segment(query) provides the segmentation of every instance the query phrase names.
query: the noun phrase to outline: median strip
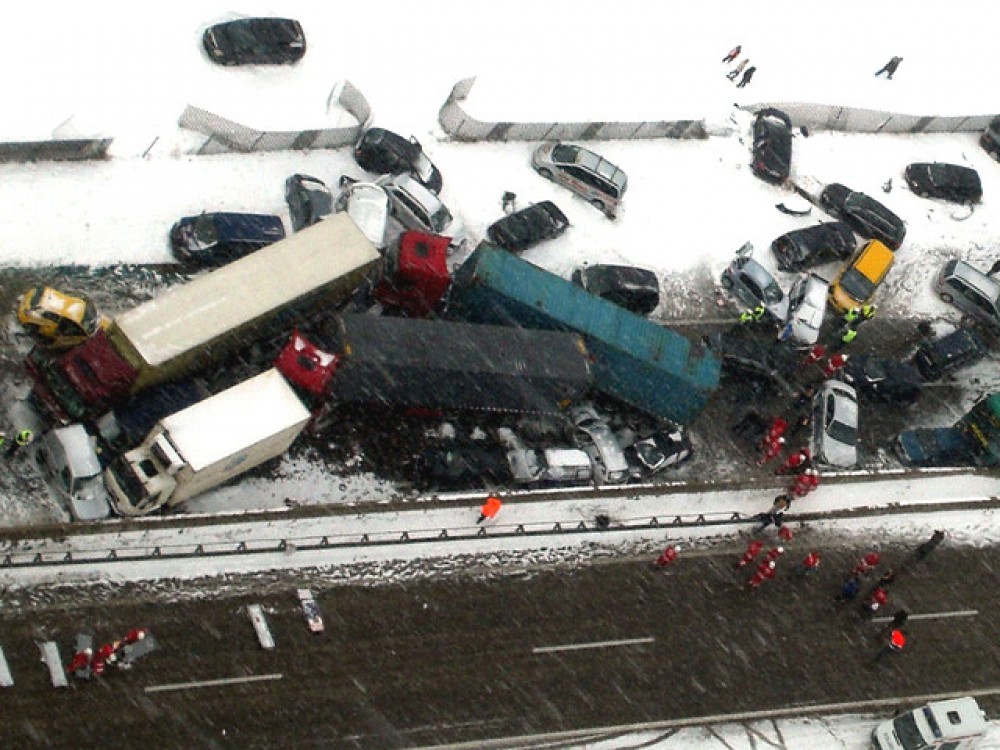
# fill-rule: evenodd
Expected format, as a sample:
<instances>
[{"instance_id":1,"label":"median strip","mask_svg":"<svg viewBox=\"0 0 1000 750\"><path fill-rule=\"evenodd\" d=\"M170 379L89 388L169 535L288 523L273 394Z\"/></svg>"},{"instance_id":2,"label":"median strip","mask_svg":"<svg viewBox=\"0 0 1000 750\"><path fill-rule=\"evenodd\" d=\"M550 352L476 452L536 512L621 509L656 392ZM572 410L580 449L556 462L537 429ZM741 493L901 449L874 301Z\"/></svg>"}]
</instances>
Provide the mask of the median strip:
<instances>
[{"instance_id":1,"label":"median strip","mask_svg":"<svg viewBox=\"0 0 1000 750\"><path fill-rule=\"evenodd\" d=\"M531 653L549 653L565 651L581 650L614 647L637 645L655 642L655 637L645 637L642 638L573 644L550 646L534 647Z\"/></svg>"},{"instance_id":2,"label":"median strip","mask_svg":"<svg viewBox=\"0 0 1000 750\"><path fill-rule=\"evenodd\" d=\"M279 673L252 675L242 677L224 678L212 680L168 684L145 687L144 691L148 693L161 692L238 684L264 681L279 680L283 678L283 674Z\"/></svg>"}]
</instances>

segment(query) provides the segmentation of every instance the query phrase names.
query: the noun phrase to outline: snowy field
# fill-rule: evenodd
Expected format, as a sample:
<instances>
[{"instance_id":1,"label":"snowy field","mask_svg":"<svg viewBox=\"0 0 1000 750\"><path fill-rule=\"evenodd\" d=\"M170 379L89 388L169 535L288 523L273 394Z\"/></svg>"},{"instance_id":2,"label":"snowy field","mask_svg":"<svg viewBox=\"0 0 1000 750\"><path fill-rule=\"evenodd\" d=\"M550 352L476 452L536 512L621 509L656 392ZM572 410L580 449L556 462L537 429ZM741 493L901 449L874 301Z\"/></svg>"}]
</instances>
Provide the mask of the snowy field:
<instances>
[{"instance_id":1,"label":"snowy field","mask_svg":"<svg viewBox=\"0 0 1000 750\"><path fill-rule=\"evenodd\" d=\"M993 114L998 109L992 86L981 79L994 50L993 7L984 0L954 4L894 0L876 5L853 0L833 6L782 1L758 5L732 1L658 8L634 1L614 5L562 2L485 4L456 2L356 4L333 7L296 0L279 4L246 0L237 9L240 15L284 15L302 20L310 48L301 65L272 69L221 69L208 62L198 43L204 27L234 15L233 6L216 0L182 1L155 8L123 3L20 5L8 10L9 27L34 31L10 35L0 51L0 65L12 74L0 81L5 110L0 136L10 140L107 136L115 139L105 163L0 165L0 261L7 266L170 262L166 231L178 217L210 209L278 213L291 228L283 198L284 179L293 172L311 173L333 185L341 173L360 174L348 150L202 157L187 154L194 140L175 124L185 104L195 104L256 127L295 128L346 124L325 105L335 83L348 79L363 92L374 110L374 124L418 137L445 177L442 198L476 235L500 215L500 193L516 191L521 205L553 198L573 223L562 237L529 251L525 258L563 275L584 262L632 263L654 269L664 280L677 273L716 277L735 249L749 240L759 249L756 258L773 267L767 244L782 232L826 218L818 213L797 220L773 209L788 194L754 178L749 171L749 111L758 102L820 101L918 114ZM889 316L925 315L954 323L959 316L932 295L929 281L945 257L961 257L984 269L994 262L1000 241L1000 168L978 147L976 134L889 136L814 133L794 138L793 179L842 182L882 200L908 223L908 234L892 279L878 301ZM704 119L713 137L707 140L589 143L628 173L631 186L615 223L533 173L527 163L534 144L461 144L446 141L435 119L454 82L471 75L478 80L466 105L473 116L533 119ZM862 750L874 720L867 715L683 730L670 738L655 732L577 745L594 750L629 747L737 749L767 747ZM901 176L907 162L950 161L975 167L983 180L985 200L967 220L954 207L910 195ZM995 543L997 526L991 516L966 512L948 520L956 542ZM751 84L739 90L726 79L721 57L738 42L758 70ZM329 488L314 469L285 464L304 492L336 500L355 488ZM286 496L270 487L240 487L227 507ZM925 533L924 521L887 523L881 533L911 537ZM659 317L712 317L717 311L684 309L665 303ZM892 82L872 75L893 54L905 58ZM979 381L995 389L1000 378L993 359ZM862 28L881 29L878 44ZM1000 747L999 731L986 747Z\"/></svg>"}]
</instances>

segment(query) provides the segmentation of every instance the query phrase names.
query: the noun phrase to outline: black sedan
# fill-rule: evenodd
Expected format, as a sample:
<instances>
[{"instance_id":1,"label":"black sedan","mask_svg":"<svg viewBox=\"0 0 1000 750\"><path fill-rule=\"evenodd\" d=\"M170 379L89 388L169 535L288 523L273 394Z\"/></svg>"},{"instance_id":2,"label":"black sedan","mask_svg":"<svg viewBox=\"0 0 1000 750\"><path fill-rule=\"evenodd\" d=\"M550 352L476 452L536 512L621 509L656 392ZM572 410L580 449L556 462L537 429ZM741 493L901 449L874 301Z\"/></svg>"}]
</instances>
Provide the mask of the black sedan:
<instances>
[{"instance_id":1,"label":"black sedan","mask_svg":"<svg viewBox=\"0 0 1000 750\"><path fill-rule=\"evenodd\" d=\"M365 131L355 146L354 157L358 165L366 171L378 174L394 174L409 173L426 188L436 194L440 193L443 183L442 175L438 169L425 154L420 143L413 137L408 139L384 128L374 127Z\"/></svg>"},{"instance_id":2,"label":"black sedan","mask_svg":"<svg viewBox=\"0 0 1000 750\"><path fill-rule=\"evenodd\" d=\"M884 402L908 404L914 402L920 395L923 385L923 379L917 367L911 363L870 355L856 355L851 357L844 367L842 374L843 380L854 387L859 394Z\"/></svg>"},{"instance_id":3,"label":"black sedan","mask_svg":"<svg viewBox=\"0 0 1000 750\"><path fill-rule=\"evenodd\" d=\"M820 206L836 218L847 222L859 236L870 239L878 239L894 251L899 249L906 235L906 226L900 218L882 204L864 193L852 190L839 183L831 183L824 188L819 198Z\"/></svg>"},{"instance_id":4,"label":"black sedan","mask_svg":"<svg viewBox=\"0 0 1000 750\"><path fill-rule=\"evenodd\" d=\"M487 235L491 242L511 252L520 252L543 241L560 235L569 225L568 219L552 201L543 201L505 216L488 227Z\"/></svg>"},{"instance_id":5,"label":"black sedan","mask_svg":"<svg viewBox=\"0 0 1000 750\"><path fill-rule=\"evenodd\" d=\"M767 108L757 111L753 126L753 154L751 166L753 173L758 177L770 183L781 184L789 177L792 153L792 122L787 114L777 109Z\"/></svg>"},{"instance_id":6,"label":"black sedan","mask_svg":"<svg viewBox=\"0 0 1000 750\"><path fill-rule=\"evenodd\" d=\"M913 193L922 197L936 198L957 203L978 203L982 198L983 191L979 174L976 170L965 166L943 163L912 163L907 166L904 173L905 181Z\"/></svg>"},{"instance_id":7,"label":"black sedan","mask_svg":"<svg viewBox=\"0 0 1000 750\"><path fill-rule=\"evenodd\" d=\"M778 269L787 272L797 272L819 265L836 261L841 262L846 261L856 249L857 241L850 225L842 221L820 223L806 228L791 231L775 239L771 244L771 249L777 261Z\"/></svg>"},{"instance_id":8,"label":"black sedan","mask_svg":"<svg viewBox=\"0 0 1000 750\"><path fill-rule=\"evenodd\" d=\"M306 44L303 30L299 22L291 19L266 17L262 18L245 18L214 25L206 30L203 36L203 45L210 59L214 62L224 65L264 64L289 64L297 62L305 56Z\"/></svg>"},{"instance_id":9,"label":"black sedan","mask_svg":"<svg viewBox=\"0 0 1000 750\"><path fill-rule=\"evenodd\" d=\"M660 299L659 283L656 274L651 270L628 266L596 264L575 269L571 276L572 283L582 287L590 293L608 300L638 315L648 315L658 306Z\"/></svg>"}]
</instances>

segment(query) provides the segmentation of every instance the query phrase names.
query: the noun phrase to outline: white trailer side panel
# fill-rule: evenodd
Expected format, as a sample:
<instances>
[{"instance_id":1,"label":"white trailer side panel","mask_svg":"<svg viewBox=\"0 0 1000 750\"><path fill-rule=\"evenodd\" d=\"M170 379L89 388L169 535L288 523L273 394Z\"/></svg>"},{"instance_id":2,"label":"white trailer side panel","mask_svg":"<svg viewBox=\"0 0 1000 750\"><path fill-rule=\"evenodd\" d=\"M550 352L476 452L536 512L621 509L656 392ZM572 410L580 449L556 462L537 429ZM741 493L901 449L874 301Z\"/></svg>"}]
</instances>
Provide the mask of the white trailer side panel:
<instances>
[{"instance_id":1,"label":"white trailer side panel","mask_svg":"<svg viewBox=\"0 0 1000 750\"><path fill-rule=\"evenodd\" d=\"M178 286L115 318L115 325L149 367L156 368L220 338L252 321L266 318L272 313L358 270L373 268L380 259L378 251L346 213L337 213L316 224L218 269Z\"/></svg>"}]
</instances>

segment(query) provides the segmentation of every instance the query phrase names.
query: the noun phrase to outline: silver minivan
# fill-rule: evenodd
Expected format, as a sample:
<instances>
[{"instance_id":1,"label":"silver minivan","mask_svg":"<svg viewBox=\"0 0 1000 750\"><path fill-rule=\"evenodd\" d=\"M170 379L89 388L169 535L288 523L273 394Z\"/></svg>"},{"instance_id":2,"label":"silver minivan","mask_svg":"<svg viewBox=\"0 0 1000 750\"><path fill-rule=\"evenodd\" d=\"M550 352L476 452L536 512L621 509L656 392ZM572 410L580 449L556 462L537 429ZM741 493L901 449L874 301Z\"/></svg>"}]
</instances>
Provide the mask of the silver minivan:
<instances>
[{"instance_id":1,"label":"silver minivan","mask_svg":"<svg viewBox=\"0 0 1000 750\"><path fill-rule=\"evenodd\" d=\"M1000 281L980 271L965 261L959 260L951 260L944 265L935 280L935 288L943 301L953 305L969 315L995 328L1000 328Z\"/></svg>"},{"instance_id":2,"label":"silver minivan","mask_svg":"<svg viewBox=\"0 0 1000 750\"><path fill-rule=\"evenodd\" d=\"M532 166L539 175L565 187L584 198L610 218L614 218L627 188L627 177L622 170L599 155L583 147L559 142L542 144L532 154Z\"/></svg>"}]
</instances>

